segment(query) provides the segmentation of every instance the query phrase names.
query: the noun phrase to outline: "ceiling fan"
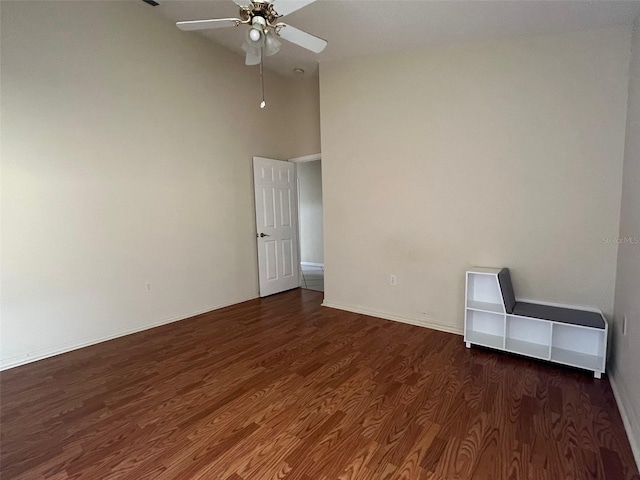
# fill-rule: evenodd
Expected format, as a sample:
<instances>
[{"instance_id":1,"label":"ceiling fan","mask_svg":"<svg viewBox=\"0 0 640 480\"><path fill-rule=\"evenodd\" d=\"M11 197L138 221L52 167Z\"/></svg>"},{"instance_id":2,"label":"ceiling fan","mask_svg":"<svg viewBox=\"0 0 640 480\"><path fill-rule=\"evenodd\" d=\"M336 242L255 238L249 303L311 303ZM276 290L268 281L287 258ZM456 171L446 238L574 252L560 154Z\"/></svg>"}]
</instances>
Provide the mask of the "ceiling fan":
<instances>
[{"instance_id":1,"label":"ceiling fan","mask_svg":"<svg viewBox=\"0 0 640 480\"><path fill-rule=\"evenodd\" d=\"M263 57L273 55L279 51L281 44L279 37L316 53L322 52L327 45L327 41L277 20L314 2L316 0L273 0L269 1L259 0L233 0L235 4L239 6L239 18L226 18L176 22L177 27L185 31L190 31L234 27L245 24L250 26L242 48L246 53L245 61L246 65L260 65L260 72L262 96L260 108L264 108L266 104L264 97ZM278 11L274 10L274 4L277 1Z\"/></svg>"},{"instance_id":2,"label":"ceiling fan","mask_svg":"<svg viewBox=\"0 0 640 480\"><path fill-rule=\"evenodd\" d=\"M281 17L285 16L314 2L316 0L273 0L269 1L257 0L233 0L235 4L239 6L239 18L226 18L176 22L177 27L184 31L188 31L234 27L245 24L250 26L244 43L242 47L246 53L245 64L250 65L261 64L263 56L269 56L278 52L280 48L279 37L316 53L321 53L328 44L325 40L284 23L278 21ZM274 3L278 10L274 9Z\"/></svg>"}]
</instances>

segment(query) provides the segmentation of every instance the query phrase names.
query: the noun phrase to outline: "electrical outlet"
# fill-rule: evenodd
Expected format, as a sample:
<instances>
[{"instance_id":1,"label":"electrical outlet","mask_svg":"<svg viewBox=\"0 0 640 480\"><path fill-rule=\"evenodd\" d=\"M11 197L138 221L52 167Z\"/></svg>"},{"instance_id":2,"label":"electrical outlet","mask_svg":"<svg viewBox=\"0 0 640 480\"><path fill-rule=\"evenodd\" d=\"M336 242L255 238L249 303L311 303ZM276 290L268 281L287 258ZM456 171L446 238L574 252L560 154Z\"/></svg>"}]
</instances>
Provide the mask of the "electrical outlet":
<instances>
[{"instance_id":1,"label":"electrical outlet","mask_svg":"<svg viewBox=\"0 0 640 480\"><path fill-rule=\"evenodd\" d=\"M397 279L396 275L391 274L389 280L389 285L394 286L398 285L397 284Z\"/></svg>"},{"instance_id":2,"label":"electrical outlet","mask_svg":"<svg viewBox=\"0 0 640 480\"><path fill-rule=\"evenodd\" d=\"M622 333L625 337L627 335L627 331L628 321L626 314L623 318L622 329Z\"/></svg>"},{"instance_id":3,"label":"electrical outlet","mask_svg":"<svg viewBox=\"0 0 640 480\"><path fill-rule=\"evenodd\" d=\"M147 284L146 282L146 292L151 292L152 290L152 284L148 282Z\"/></svg>"}]
</instances>

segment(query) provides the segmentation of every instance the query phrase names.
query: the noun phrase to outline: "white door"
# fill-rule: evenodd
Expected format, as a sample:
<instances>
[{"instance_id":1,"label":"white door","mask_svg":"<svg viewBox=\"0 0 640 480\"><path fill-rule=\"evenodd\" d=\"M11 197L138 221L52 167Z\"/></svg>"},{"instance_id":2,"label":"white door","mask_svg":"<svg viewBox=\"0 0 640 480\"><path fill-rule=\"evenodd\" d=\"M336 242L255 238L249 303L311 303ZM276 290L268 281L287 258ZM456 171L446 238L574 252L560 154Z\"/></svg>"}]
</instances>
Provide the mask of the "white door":
<instances>
[{"instance_id":1,"label":"white door","mask_svg":"<svg viewBox=\"0 0 640 480\"><path fill-rule=\"evenodd\" d=\"M295 163L253 156L257 242L259 269L259 284L261 297L299 287L297 188Z\"/></svg>"}]
</instances>

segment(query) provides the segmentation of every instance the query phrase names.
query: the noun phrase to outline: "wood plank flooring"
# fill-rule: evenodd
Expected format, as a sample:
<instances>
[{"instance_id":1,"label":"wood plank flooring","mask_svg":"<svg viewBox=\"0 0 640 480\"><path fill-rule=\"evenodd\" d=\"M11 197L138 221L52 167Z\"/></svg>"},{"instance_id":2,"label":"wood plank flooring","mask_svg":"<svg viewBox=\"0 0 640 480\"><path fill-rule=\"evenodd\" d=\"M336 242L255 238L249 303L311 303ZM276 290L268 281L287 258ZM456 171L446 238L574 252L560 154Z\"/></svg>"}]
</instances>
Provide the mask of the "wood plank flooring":
<instances>
[{"instance_id":1,"label":"wood plank flooring","mask_svg":"<svg viewBox=\"0 0 640 480\"><path fill-rule=\"evenodd\" d=\"M1 479L213 479L227 480L514 479L600 479L619 480L640 479L607 378L598 381L583 372L480 349L466 349L460 336L321 307L322 293L300 289L267 298L248 302L3 372L1 376Z\"/></svg>"}]
</instances>

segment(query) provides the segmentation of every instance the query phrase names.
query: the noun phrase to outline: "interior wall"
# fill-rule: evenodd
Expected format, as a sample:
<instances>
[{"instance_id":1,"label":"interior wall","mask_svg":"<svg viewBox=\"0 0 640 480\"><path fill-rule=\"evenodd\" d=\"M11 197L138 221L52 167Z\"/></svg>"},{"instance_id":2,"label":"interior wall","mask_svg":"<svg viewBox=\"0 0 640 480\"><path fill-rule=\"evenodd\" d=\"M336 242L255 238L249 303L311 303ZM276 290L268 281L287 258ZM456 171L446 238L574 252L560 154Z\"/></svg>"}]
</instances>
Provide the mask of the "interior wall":
<instances>
[{"instance_id":1,"label":"interior wall","mask_svg":"<svg viewBox=\"0 0 640 480\"><path fill-rule=\"evenodd\" d=\"M253 155L286 159L297 155L299 150L288 145L290 125L298 121L289 96L291 80L266 72L267 109L259 109L260 89L258 70L245 67L243 59L197 34L182 32L142 2L2 2L1 34L2 208L1 283L2 287L0 365L6 367L258 296L257 267L251 161ZM319 140L310 134L300 148L313 151Z\"/></svg>"},{"instance_id":2,"label":"interior wall","mask_svg":"<svg viewBox=\"0 0 640 480\"><path fill-rule=\"evenodd\" d=\"M400 54L375 55L321 64L320 83L325 237L325 304L456 332L462 332L465 270L472 266L510 266L517 296L522 298L599 307L611 319L613 308L617 245L604 240L618 236L629 58L630 28L620 27L556 35L503 39L438 47ZM390 286L390 274L397 275L397 286Z\"/></svg>"},{"instance_id":3,"label":"interior wall","mask_svg":"<svg viewBox=\"0 0 640 480\"><path fill-rule=\"evenodd\" d=\"M629 80L625 155L623 176L621 214L619 235L616 240L619 245L618 250L615 307L615 319L612 344L612 361L610 367L612 379L626 424L627 430L636 460L640 469L640 369L640 289L640 90L640 19L636 19L632 43L632 56ZM623 322L625 315L628 323L626 336L623 333Z\"/></svg>"},{"instance_id":4,"label":"interior wall","mask_svg":"<svg viewBox=\"0 0 640 480\"><path fill-rule=\"evenodd\" d=\"M288 117L289 123L287 141L287 147L292 153L290 159L320 153L321 149L320 132L320 110L319 87L319 76L317 72L313 74L304 74L304 76L287 77L287 96L289 103Z\"/></svg>"},{"instance_id":5,"label":"interior wall","mask_svg":"<svg viewBox=\"0 0 640 480\"><path fill-rule=\"evenodd\" d=\"M321 159L316 161L297 163L297 172L299 183L299 218L301 262L324 264L323 249L323 221L322 178Z\"/></svg>"}]
</instances>

